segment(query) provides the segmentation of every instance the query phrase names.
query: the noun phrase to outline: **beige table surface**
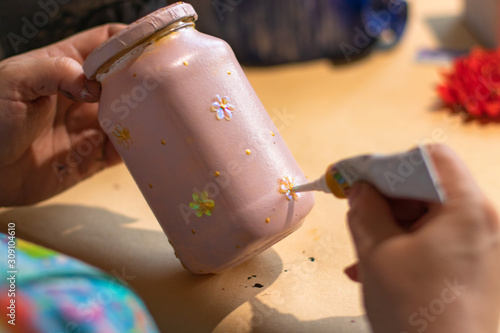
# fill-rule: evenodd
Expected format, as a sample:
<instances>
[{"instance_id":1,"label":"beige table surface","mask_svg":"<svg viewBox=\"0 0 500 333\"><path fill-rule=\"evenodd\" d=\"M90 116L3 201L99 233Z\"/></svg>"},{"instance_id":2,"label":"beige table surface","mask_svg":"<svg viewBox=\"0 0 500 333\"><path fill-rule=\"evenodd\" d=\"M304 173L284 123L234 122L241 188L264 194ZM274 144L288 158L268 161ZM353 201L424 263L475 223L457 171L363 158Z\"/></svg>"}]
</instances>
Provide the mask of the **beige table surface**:
<instances>
[{"instance_id":1,"label":"beige table surface","mask_svg":"<svg viewBox=\"0 0 500 333\"><path fill-rule=\"evenodd\" d=\"M125 279L143 299L163 332L335 332L354 333L369 332L360 300L359 286L349 281L343 273L343 268L354 260L353 248L345 224L346 202L324 194L317 194L315 207L298 231L250 261L222 275L194 276L181 267L164 235L124 165L104 171L70 190L37 206L0 210L0 222L4 228L8 221L16 221L19 236L78 258ZM327 165L341 158L368 152L395 152L407 149L418 143L435 141L449 144L462 156L496 206L500 208L500 184L498 143L500 139L499 125L464 124L458 118L441 111L433 111L436 100L434 88L439 79L439 66L414 62L415 52L422 47L450 46L467 47L473 43L472 37L464 30L460 18L462 3L454 0L411 0L411 18L406 36L397 49L387 53L376 53L365 61L339 68L324 60L301 64L268 68L245 68L248 77L305 173L312 179L323 173ZM256 283L263 284L263 288L251 287Z\"/></svg>"}]
</instances>

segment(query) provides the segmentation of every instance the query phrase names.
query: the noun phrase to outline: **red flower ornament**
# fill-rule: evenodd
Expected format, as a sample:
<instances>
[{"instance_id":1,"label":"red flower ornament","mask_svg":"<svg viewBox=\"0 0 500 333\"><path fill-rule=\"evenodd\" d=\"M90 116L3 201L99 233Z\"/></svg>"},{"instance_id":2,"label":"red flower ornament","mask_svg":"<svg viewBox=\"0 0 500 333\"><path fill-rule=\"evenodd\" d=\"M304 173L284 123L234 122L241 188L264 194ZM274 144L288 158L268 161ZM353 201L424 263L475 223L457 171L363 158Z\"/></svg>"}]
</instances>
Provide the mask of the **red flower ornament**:
<instances>
[{"instance_id":1,"label":"red flower ornament","mask_svg":"<svg viewBox=\"0 0 500 333\"><path fill-rule=\"evenodd\" d=\"M453 65L453 69L449 72L443 74L445 82L437 87L437 92L445 104L447 106L452 108L454 112L464 112L468 117L473 118L500 121L500 49L496 50L487 50L480 48L474 48L468 56L456 59Z\"/></svg>"}]
</instances>

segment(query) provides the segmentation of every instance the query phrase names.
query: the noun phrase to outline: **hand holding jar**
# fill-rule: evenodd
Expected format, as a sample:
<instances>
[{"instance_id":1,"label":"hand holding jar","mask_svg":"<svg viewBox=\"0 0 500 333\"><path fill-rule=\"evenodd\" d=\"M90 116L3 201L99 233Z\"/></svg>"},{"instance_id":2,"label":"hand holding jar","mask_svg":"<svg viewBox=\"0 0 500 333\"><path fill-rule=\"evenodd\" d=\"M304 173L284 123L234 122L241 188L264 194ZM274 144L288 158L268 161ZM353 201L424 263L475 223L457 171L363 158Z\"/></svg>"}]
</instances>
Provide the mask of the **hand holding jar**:
<instances>
[{"instance_id":1,"label":"hand holding jar","mask_svg":"<svg viewBox=\"0 0 500 333\"><path fill-rule=\"evenodd\" d=\"M9 58L0 62L0 143L0 206L8 206L32 204L54 196L104 168L119 163L120 159L115 150L100 128L97 119L97 101L100 95L100 85L95 81L86 79L83 73L82 63L93 49L126 26L114 24L92 29L47 47Z\"/></svg>"}]
</instances>

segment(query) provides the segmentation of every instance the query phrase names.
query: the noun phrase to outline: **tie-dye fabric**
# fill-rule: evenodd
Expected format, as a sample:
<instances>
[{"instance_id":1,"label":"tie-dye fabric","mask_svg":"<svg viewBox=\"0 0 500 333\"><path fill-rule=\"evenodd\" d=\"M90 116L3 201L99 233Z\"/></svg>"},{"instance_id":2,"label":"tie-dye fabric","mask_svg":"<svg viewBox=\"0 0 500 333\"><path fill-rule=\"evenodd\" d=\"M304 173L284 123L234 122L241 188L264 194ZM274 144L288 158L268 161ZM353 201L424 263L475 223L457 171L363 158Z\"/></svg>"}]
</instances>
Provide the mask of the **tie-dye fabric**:
<instances>
[{"instance_id":1,"label":"tie-dye fabric","mask_svg":"<svg viewBox=\"0 0 500 333\"><path fill-rule=\"evenodd\" d=\"M78 260L17 238L9 253L9 240L7 235L0 233L0 309L0 332L61 333L92 333L97 332L118 333L158 332L156 326L142 301L121 281ZM14 252L14 261L8 262L10 252L11 259Z\"/></svg>"}]
</instances>

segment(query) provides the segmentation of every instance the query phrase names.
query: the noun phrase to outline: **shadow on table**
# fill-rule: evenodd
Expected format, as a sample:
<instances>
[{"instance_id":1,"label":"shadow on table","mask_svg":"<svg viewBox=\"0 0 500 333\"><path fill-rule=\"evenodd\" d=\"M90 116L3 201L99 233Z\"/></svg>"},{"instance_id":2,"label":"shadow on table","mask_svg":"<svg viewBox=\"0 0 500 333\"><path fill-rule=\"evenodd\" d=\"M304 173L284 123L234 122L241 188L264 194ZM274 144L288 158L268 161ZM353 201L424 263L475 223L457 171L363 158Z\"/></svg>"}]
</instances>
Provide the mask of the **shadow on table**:
<instances>
[{"instance_id":1,"label":"shadow on table","mask_svg":"<svg viewBox=\"0 0 500 333\"><path fill-rule=\"evenodd\" d=\"M22 207L8 210L0 214L0 230L6 232L8 222L15 222L17 237L52 249L88 263L124 280L135 290L144 301L155 319L162 332L188 332L211 331L229 314L241 305L254 298L274 282L283 270L281 259L273 249L269 249L251 260L222 274L212 275L194 275L183 269L175 257L164 233L159 230L146 230L135 227L136 219L100 208L75 205L48 205L37 207Z\"/></svg>"},{"instance_id":2,"label":"shadow on table","mask_svg":"<svg viewBox=\"0 0 500 333\"><path fill-rule=\"evenodd\" d=\"M124 280L136 291L146 304L162 332L205 332L212 331L226 317L241 305L247 302L251 304L254 318L245 332L284 332L308 332L333 331L358 333L366 331L359 329L360 318L329 318L313 321L300 321L290 314L284 314L263 304L255 297L273 283L283 271L282 261L272 247L249 261L222 274L210 275L195 275L183 269L175 257L163 231L138 229L133 226L136 219L100 208L74 205L50 205L38 207L24 207L7 210L0 215L0 231L6 232L8 222L15 222L17 237L52 249L88 263ZM258 324L261 319L264 325Z\"/></svg>"},{"instance_id":3,"label":"shadow on table","mask_svg":"<svg viewBox=\"0 0 500 333\"><path fill-rule=\"evenodd\" d=\"M442 48L454 50L467 50L474 46L479 44L479 41L475 38L466 25L462 16L433 16L425 18L425 21L432 31L439 42Z\"/></svg>"},{"instance_id":4,"label":"shadow on table","mask_svg":"<svg viewBox=\"0 0 500 333\"><path fill-rule=\"evenodd\" d=\"M253 316L249 327L245 328L244 332L258 333L289 332L299 333L303 332L305 333L316 332L353 333L370 332L368 321L365 316L341 317L330 317L317 320L305 321L298 320L294 315L279 312L276 309L269 307L256 299L249 302L252 304Z\"/></svg>"}]
</instances>

